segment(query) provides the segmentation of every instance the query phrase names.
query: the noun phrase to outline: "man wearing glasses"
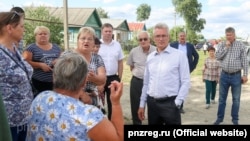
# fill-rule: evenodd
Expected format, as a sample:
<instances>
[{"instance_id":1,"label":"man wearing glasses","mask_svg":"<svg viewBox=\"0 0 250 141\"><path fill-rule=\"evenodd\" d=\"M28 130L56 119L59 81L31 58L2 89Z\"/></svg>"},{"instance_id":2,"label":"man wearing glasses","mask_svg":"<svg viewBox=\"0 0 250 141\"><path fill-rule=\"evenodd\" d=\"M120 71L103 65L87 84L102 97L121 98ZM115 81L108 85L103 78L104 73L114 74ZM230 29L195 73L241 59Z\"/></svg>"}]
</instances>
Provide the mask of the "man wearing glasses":
<instances>
[{"instance_id":1,"label":"man wearing glasses","mask_svg":"<svg viewBox=\"0 0 250 141\"><path fill-rule=\"evenodd\" d=\"M150 36L148 32L146 31L143 31L139 32L137 37L139 44L140 45L136 47L131 50L128 57L127 61L127 65L129 65L132 73L132 76L130 86L130 100L132 117L133 125L141 125L142 123L138 116L137 112L139 107L141 92L142 92L143 80L145 64L148 54L156 50L156 47L151 45L150 42Z\"/></svg>"}]
</instances>

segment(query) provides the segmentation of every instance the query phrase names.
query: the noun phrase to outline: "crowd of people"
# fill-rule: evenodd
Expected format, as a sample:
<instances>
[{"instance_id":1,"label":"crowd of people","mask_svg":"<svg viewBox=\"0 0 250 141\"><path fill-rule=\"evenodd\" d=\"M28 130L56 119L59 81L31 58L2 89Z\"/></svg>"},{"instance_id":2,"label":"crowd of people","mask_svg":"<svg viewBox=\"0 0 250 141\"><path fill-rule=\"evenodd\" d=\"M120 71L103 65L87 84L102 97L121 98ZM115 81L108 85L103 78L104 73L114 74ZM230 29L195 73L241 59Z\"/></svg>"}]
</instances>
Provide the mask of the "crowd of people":
<instances>
[{"instance_id":1,"label":"crowd of people","mask_svg":"<svg viewBox=\"0 0 250 141\"><path fill-rule=\"evenodd\" d=\"M8 12L0 12L0 68L0 95L1 113L6 116L1 118L3 131L4 135L10 135L11 140L15 141L52 140L114 140L118 141L124 139L124 122L122 108L120 101L123 90L123 82L122 84L124 54L120 43L113 39L113 26L109 23L103 23L101 30L102 39L97 38L93 27L80 27L77 37L77 44L75 49L62 52L59 45L50 42L50 29L45 26L37 26L34 30L35 43L29 44L23 51L22 42L24 31L24 11L17 6ZM182 125L181 114L185 114L183 106L191 86L191 74L195 69L199 60L199 56L193 44L186 42L186 33L182 31L178 33L178 41L170 43L170 34L168 25L164 23L157 23L153 28L152 39L156 45L151 44L151 37L148 31L140 31L137 36L138 46L133 48L129 53L126 63L130 68L132 75L130 82L130 101L132 120L132 125L141 125L146 116L146 106L147 108L148 125ZM202 79L205 83L206 110L210 108L210 103L215 103L216 89L219 83L219 96L217 118L213 124L217 125L223 122L229 88L232 88L232 106L231 115L233 124L238 126L241 89L242 85L248 82L248 65L246 51L242 42L236 41L235 28L229 27L225 29L226 40L216 44L216 48L208 47L204 53L208 52L209 56L205 59L202 71ZM104 108L105 100L107 105L107 116ZM37 90L35 94L34 88Z\"/></svg>"}]
</instances>

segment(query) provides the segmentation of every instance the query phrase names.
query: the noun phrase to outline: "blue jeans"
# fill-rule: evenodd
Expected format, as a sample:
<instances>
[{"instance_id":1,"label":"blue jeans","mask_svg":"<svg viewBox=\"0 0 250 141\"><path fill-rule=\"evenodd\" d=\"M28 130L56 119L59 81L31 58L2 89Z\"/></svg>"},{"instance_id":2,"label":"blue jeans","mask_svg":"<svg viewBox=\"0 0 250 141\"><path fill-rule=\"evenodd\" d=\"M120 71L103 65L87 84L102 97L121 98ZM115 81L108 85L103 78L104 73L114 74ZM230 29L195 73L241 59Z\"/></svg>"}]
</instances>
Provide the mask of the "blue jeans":
<instances>
[{"instance_id":1,"label":"blue jeans","mask_svg":"<svg viewBox=\"0 0 250 141\"><path fill-rule=\"evenodd\" d=\"M222 71L221 74L220 78L219 95L219 102L217 116L217 120L218 122L222 122L224 118L226 103L227 98L229 89L231 86L232 98L232 106L231 110L232 122L234 123L238 123L239 117L238 113L239 113L240 104L241 88L242 87L241 82L241 73L233 74L234 75L227 74Z\"/></svg>"}]
</instances>

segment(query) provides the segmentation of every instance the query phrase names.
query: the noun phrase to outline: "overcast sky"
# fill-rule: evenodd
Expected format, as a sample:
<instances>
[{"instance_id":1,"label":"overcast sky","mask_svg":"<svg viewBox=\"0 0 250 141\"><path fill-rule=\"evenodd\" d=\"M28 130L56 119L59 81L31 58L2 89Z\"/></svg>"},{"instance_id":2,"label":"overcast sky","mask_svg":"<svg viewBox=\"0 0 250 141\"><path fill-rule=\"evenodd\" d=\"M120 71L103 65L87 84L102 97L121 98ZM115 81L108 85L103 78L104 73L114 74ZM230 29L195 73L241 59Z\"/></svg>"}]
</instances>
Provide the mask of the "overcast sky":
<instances>
[{"instance_id":1,"label":"overcast sky","mask_svg":"<svg viewBox=\"0 0 250 141\"><path fill-rule=\"evenodd\" d=\"M241 38L250 40L250 23L250 0L199 0L200 3L202 3L202 12L200 17L206 19L205 29L203 29L201 33L208 39L224 37L225 28L231 26L235 28L237 36L241 37ZM151 14L148 20L145 21L147 28L154 26L157 22L164 22L168 24L171 29L175 25L184 25L182 18L177 16L175 19L174 8L172 4L172 0L68 0L68 7L81 7L88 8L86 7L96 8L100 7L107 11L110 18L117 19L125 19L129 22L136 22L136 9L140 4L145 3L151 6ZM22 7L31 5L32 4L36 6L42 5L44 6L63 7L63 0L0 0L0 11L7 11L13 6L18 6Z\"/></svg>"}]
</instances>

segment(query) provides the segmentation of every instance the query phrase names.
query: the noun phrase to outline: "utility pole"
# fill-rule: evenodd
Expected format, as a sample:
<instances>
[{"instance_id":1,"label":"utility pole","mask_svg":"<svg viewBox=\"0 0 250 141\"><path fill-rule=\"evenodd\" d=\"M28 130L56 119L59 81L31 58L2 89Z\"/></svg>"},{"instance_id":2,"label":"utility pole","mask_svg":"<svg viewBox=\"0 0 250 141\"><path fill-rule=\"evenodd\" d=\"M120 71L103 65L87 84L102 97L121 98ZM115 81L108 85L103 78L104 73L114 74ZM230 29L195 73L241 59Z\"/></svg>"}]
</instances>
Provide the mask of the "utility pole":
<instances>
[{"instance_id":1,"label":"utility pole","mask_svg":"<svg viewBox=\"0 0 250 141\"><path fill-rule=\"evenodd\" d=\"M68 40L69 42L68 37L68 7L67 0L64 0L64 48L65 50L69 50L69 43Z\"/></svg>"},{"instance_id":2,"label":"utility pole","mask_svg":"<svg viewBox=\"0 0 250 141\"><path fill-rule=\"evenodd\" d=\"M175 34L174 38L175 36L175 41L177 41L177 37L176 24L176 13L177 15L176 11L175 9L174 14L174 25L175 29L174 27L175 31L174 29Z\"/></svg>"}]
</instances>

